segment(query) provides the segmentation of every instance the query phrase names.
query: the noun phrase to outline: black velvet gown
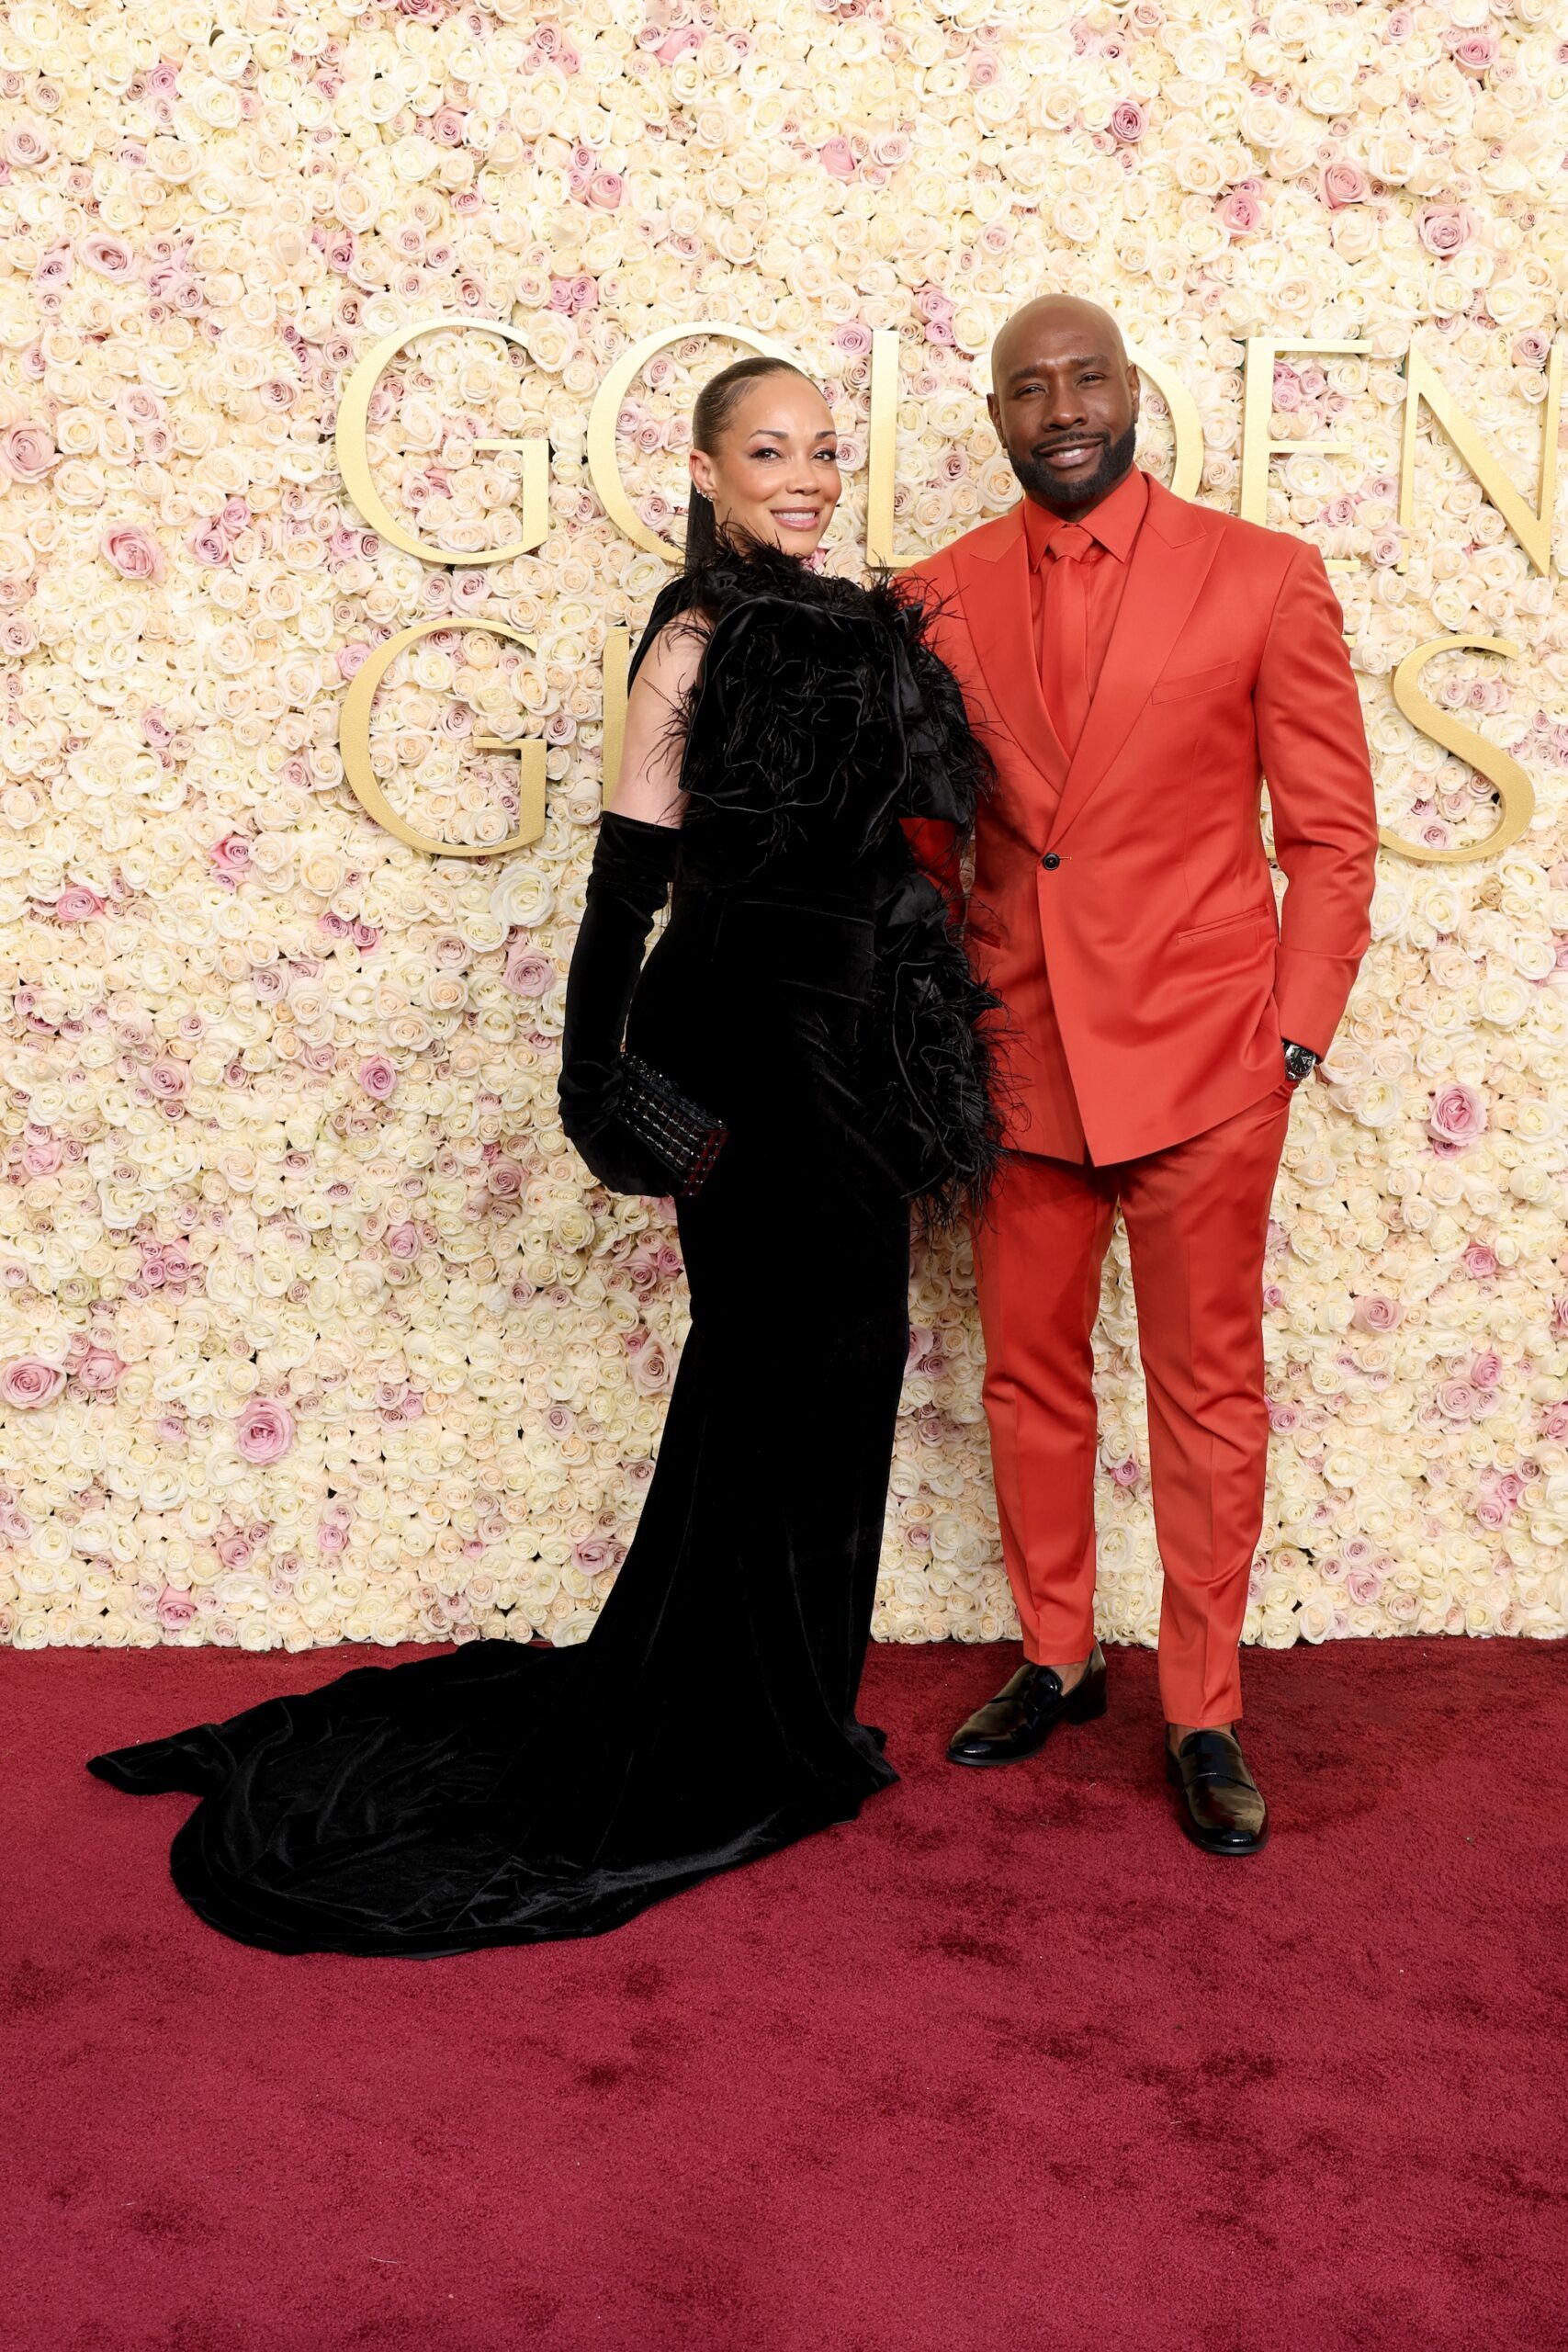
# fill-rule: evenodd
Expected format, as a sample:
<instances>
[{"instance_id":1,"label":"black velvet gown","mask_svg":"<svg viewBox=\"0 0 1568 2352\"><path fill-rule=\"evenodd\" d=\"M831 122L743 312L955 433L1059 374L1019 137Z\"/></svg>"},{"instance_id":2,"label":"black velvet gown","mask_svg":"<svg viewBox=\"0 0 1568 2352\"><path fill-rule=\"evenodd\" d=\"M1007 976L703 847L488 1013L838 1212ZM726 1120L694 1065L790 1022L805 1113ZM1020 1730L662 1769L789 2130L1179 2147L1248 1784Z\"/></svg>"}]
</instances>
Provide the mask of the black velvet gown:
<instances>
[{"instance_id":1,"label":"black velvet gown","mask_svg":"<svg viewBox=\"0 0 1568 2352\"><path fill-rule=\"evenodd\" d=\"M359 1668L322 1689L93 1759L89 1770L127 1792L188 1791L201 1799L172 1844L175 1884L203 1918L232 1938L274 1951L423 1955L605 1931L662 1897L855 1813L897 1776L853 1711L873 1606L908 1326L909 1205L975 1180L995 1144L984 1034L987 1011L932 886L914 867L900 818L967 823L982 764L951 680L925 650L918 615L890 593L820 580L777 558L721 566L700 583L715 628L693 705L682 781L689 793L671 912L637 984L626 1044L728 1122L730 1136L703 1192L677 1208L693 1317L637 1533L589 1642L559 1651L489 1639L399 1668ZM643 642L694 593L678 582L661 597Z\"/></svg>"}]
</instances>

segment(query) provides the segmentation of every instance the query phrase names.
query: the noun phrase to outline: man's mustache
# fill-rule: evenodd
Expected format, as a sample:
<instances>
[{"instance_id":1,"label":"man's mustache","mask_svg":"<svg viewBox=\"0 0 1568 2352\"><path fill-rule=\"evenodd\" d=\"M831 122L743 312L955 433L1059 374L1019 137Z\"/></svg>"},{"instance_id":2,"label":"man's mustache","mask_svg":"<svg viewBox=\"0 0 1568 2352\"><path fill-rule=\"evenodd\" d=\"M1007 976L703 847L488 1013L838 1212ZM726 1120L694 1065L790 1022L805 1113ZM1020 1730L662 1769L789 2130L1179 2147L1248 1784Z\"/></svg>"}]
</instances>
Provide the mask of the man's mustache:
<instances>
[{"instance_id":1,"label":"man's mustache","mask_svg":"<svg viewBox=\"0 0 1568 2352\"><path fill-rule=\"evenodd\" d=\"M1037 459L1044 459L1057 450L1069 447L1080 447L1093 445L1104 447L1109 446L1110 436L1108 433L1089 433L1086 432L1061 435L1052 441L1036 443L1032 448L1031 456Z\"/></svg>"}]
</instances>

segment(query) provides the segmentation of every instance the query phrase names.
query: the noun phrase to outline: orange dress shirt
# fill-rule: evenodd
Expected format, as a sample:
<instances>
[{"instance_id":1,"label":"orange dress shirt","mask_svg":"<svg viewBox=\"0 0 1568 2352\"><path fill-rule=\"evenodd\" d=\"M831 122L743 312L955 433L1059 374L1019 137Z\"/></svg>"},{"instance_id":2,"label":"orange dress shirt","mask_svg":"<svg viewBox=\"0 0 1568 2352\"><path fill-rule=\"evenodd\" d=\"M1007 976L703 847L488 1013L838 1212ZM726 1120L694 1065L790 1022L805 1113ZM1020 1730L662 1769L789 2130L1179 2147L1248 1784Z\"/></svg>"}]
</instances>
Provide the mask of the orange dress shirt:
<instances>
[{"instance_id":1,"label":"orange dress shirt","mask_svg":"<svg viewBox=\"0 0 1568 2352\"><path fill-rule=\"evenodd\" d=\"M1077 518L1060 517L1026 497L1023 503L1023 520L1028 549L1033 633L1048 713L1069 760L1076 749L1088 705L1073 710L1064 706L1064 650L1055 640L1063 605L1061 563L1049 553L1053 542L1074 526L1091 542L1077 560L1082 568L1088 699L1092 699L1108 650L1125 585L1131 557L1148 506L1147 479L1134 467L1100 503Z\"/></svg>"}]
</instances>

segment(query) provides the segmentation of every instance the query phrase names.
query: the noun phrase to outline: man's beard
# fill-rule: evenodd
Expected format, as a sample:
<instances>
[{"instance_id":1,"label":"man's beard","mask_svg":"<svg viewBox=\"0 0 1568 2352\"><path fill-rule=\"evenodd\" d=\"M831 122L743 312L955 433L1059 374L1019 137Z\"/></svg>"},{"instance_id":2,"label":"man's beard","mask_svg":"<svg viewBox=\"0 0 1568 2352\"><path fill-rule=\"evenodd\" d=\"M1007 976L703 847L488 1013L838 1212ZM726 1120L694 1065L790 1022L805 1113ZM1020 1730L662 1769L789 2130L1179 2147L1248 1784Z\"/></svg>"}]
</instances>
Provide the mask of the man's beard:
<instances>
[{"instance_id":1,"label":"man's beard","mask_svg":"<svg viewBox=\"0 0 1568 2352\"><path fill-rule=\"evenodd\" d=\"M1025 493L1057 514L1084 511L1100 503L1129 471L1134 462L1137 426L1134 419L1119 438L1105 441L1100 460L1090 473L1068 483L1054 473L1049 466L1031 454L1021 457L1009 450L1010 462Z\"/></svg>"}]
</instances>

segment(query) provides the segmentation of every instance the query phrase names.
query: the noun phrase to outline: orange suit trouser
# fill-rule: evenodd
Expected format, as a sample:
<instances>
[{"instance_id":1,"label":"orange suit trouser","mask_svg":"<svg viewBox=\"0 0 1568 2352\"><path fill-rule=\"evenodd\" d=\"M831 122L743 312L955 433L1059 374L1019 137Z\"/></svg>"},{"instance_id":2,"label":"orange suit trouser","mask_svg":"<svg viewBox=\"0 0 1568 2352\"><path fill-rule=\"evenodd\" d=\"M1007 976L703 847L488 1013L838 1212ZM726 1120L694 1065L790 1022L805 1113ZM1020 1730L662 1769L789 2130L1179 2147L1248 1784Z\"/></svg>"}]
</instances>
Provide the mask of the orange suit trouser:
<instances>
[{"instance_id":1,"label":"orange suit trouser","mask_svg":"<svg viewBox=\"0 0 1568 2352\"><path fill-rule=\"evenodd\" d=\"M1088 1657L1094 1640L1096 1415L1091 1352L1104 1259L1119 1206L1127 1230L1147 1402L1154 1517L1164 1577L1157 1668L1166 1720L1199 1727L1232 1723L1241 1713L1238 1648L1263 1511L1269 1423L1264 1390L1262 1281L1269 1214L1293 1091L1286 1082L1261 1101L1187 1141L1122 1164L1096 1168L1020 1152L1009 1161L976 1238L976 1265L987 1364L985 1389L1003 1550L1029 1660L1056 1665Z\"/></svg>"}]
</instances>

